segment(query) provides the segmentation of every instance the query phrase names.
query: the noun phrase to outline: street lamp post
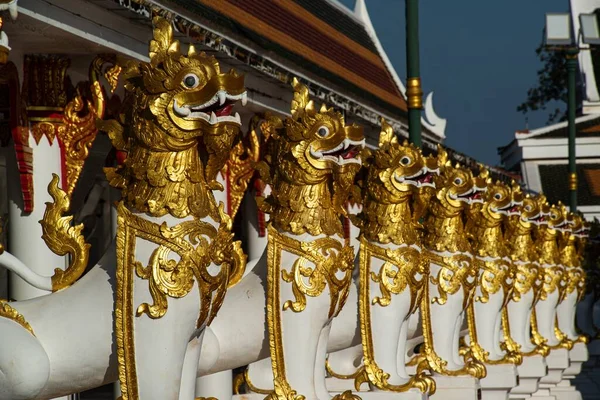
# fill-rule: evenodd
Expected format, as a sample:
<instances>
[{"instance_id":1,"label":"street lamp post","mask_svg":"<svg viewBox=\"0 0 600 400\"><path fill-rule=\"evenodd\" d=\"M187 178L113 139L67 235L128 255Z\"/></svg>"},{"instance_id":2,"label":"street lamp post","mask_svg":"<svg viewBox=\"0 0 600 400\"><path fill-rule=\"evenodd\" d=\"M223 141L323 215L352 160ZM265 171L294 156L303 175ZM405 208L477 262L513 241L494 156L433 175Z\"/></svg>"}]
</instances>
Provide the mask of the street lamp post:
<instances>
[{"instance_id":1,"label":"street lamp post","mask_svg":"<svg viewBox=\"0 0 600 400\"><path fill-rule=\"evenodd\" d=\"M569 171L569 205L571 212L575 212L577 208L577 183L576 160L576 125L575 121L576 115L576 71L578 63L577 60L579 48L571 48L566 51L566 64L568 75L568 149Z\"/></svg>"},{"instance_id":2,"label":"street lamp post","mask_svg":"<svg viewBox=\"0 0 600 400\"><path fill-rule=\"evenodd\" d=\"M581 29L577 32L576 39L572 36L573 30L571 26L571 15L567 13L558 14L554 13L546 14L545 43L549 49L563 51L566 56L566 65L568 76L567 82L568 96L568 108L567 112L568 122L568 151L569 173L568 181L569 199L569 205L571 212L575 212L577 208L577 182L576 157L576 73L578 62L578 55L580 50L585 50L589 48L580 48L579 41L586 45L595 44L600 44L600 32L596 15L592 14L581 14L579 17Z\"/></svg>"},{"instance_id":3,"label":"street lamp post","mask_svg":"<svg viewBox=\"0 0 600 400\"><path fill-rule=\"evenodd\" d=\"M406 91L408 110L409 141L418 147L422 147L421 128L422 93L420 74L419 45L419 21L418 4L419 0L406 0L406 41L407 83L407 87Z\"/></svg>"}]
</instances>

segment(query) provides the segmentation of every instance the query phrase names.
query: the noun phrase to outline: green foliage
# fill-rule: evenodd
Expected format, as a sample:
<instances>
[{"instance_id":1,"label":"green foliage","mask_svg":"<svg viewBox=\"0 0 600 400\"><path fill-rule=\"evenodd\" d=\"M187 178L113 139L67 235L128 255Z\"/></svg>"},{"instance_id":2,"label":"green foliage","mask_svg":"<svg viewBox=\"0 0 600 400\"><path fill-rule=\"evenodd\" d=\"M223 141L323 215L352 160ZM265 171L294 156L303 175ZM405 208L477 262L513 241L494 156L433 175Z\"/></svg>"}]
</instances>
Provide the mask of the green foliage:
<instances>
[{"instance_id":1,"label":"green foliage","mask_svg":"<svg viewBox=\"0 0 600 400\"><path fill-rule=\"evenodd\" d=\"M566 112L559 107L561 103L566 106L568 100L566 58L564 52L553 50L547 50L543 44L536 49L536 53L543 65L541 69L537 71L538 81L536 85L528 90L526 101L521 104L517 107L517 111L527 114L530 112L541 110L546 110L557 102L559 105L549 110L547 125L566 119Z\"/></svg>"}]
</instances>

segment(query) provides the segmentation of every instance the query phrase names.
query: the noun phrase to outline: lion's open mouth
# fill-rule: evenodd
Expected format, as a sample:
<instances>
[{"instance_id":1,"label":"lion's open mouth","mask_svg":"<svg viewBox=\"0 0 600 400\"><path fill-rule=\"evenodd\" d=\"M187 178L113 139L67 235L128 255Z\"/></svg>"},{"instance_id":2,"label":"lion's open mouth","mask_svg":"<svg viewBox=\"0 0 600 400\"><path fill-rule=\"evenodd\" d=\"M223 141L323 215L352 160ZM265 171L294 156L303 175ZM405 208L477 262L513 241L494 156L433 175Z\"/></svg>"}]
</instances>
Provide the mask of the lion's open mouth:
<instances>
[{"instance_id":1,"label":"lion's open mouth","mask_svg":"<svg viewBox=\"0 0 600 400\"><path fill-rule=\"evenodd\" d=\"M510 215L511 210L514 208L516 208L510 203L504 207L499 207L494 209L493 211L499 214L506 215Z\"/></svg>"},{"instance_id":2,"label":"lion's open mouth","mask_svg":"<svg viewBox=\"0 0 600 400\"><path fill-rule=\"evenodd\" d=\"M242 107L246 105L247 99L247 91L237 95L232 95L224 91L219 91L208 101L199 105L190 104L180 105L175 98L173 105L173 109L175 114L185 119L201 119L206 121L212 125L223 122L232 122L241 126L241 119L239 113L236 112L234 116L230 115L233 107L236 102L241 100Z\"/></svg>"},{"instance_id":3,"label":"lion's open mouth","mask_svg":"<svg viewBox=\"0 0 600 400\"><path fill-rule=\"evenodd\" d=\"M487 190L484 188L474 187L465 193L458 195L452 197L460 201L466 202L470 204L475 203L483 203L483 193Z\"/></svg>"},{"instance_id":4,"label":"lion's open mouth","mask_svg":"<svg viewBox=\"0 0 600 400\"><path fill-rule=\"evenodd\" d=\"M360 157L357 157L365 145L365 140L355 141L346 138L344 141L334 148L330 150L316 151L311 148L310 151L311 156L317 159L332 161L339 165L354 163L361 163Z\"/></svg>"},{"instance_id":5,"label":"lion's open mouth","mask_svg":"<svg viewBox=\"0 0 600 400\"><path fill-rule=\"evenodd\" d=\"M568 221L564 220L558 224L554 225L554 228L559 229L563 229L567 227L567 222Z\"/></svg>"},{"instance_id":6,"label":"lion's open mouth","mask_svg":"<svg viewBox=\"0 0 600 400\"><path fill-rule=\"evenodd\" d=\"M395 174L394 178L397 182L410 184L417 187L423 187L427 186L435 188L435 185L433 181L434 174L439 174L439 170L431 170L426 167L424 167L417 173L413 175L404 177Z\"/></svg>"},{"instance_id":7,"label":"lion's open mouth","mask_svg":"<svg viewBox=\"0 0 600 400\"><path fill-rule=\"evenodd\" d=\"M519 213L519 206L523 203L512 203L510 208L507 211L509 216L516 215L520 214Z\"/></svg>"},{"instance_id":8,"label":"lion's open mouth","mask_svg":"<svg viewBox=\"0 0 600 400\"><path fill-rule=\"evenodd\" d=\"M545 217L542 213L538 213L535 217L530 218L529 220L537 225L541 224L541 223L545 222Z\"/></svg>"}]
</instances>

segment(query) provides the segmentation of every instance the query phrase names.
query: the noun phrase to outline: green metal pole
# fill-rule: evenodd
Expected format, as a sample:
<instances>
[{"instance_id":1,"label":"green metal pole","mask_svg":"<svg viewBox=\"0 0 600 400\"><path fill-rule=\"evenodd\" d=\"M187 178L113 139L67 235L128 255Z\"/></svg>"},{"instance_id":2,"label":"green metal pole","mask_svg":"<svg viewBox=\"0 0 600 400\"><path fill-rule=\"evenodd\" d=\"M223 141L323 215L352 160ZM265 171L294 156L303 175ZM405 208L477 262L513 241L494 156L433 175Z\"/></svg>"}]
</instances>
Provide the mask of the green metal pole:
<instances>
[{"instance_id":1,"label":"green metal pole","mask_svg":"<svg viewBox=\"0 0 600 400\"><path fill-rule=\"evenodd\" d=\"M577 57L579 50L578 48L572 48L567 50L566 59L566 64L568 75L568 148L569 170L569 206L571 212L575 212L577 208L577 183L576 160L576 126L575 122L576 114L576 71L578 62Z\"/></svg>"},{"instance_id":2,"label":"green metal pole","mask_svg":"<svg viewBox=\"0 0 600 400\"><path fill-rule=\"evenodd\" d=\"M419 44L419 14L418 12L419 0L406 0L406 23L407 75L407 88L406 92L408 107L409 141L419 148L422 144L421 133L421 125L422 93L420 77Z\"/></svg>"}]
</instances>

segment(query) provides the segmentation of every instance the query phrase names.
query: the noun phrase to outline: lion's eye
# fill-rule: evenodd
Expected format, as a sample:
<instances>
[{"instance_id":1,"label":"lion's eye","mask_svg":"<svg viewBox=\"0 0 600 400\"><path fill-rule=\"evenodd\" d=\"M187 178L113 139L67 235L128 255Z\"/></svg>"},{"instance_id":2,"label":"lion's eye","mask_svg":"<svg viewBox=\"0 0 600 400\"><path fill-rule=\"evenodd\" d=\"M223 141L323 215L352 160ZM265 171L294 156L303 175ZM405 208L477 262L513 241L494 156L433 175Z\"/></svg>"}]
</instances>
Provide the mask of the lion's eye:
<instances>
[{"instance_id":1,"label":"lion's eye","mask_svg":"<svg viewBox=\"0 0 600 400\"><path fill-rule=\"evenodd\" d=\"M401 158L400 163L403 165L409 165L411 161L411 159L409 157L405 156Z\"/></svg>"},{"instance_id":2,"label":"lion's eye","mask_svg":"<svg viewBox=\"0 0 600 400\"><path fill-rule=\"evenodd\" d=\"M324 126L321 126L317 131L317 135L321 137L326 137L328 136L330 132L328 128Z\"/></svg>"},{"instance_id":3,"label":"lion's eye","mask_svg":"<svg viewBox=\"0 0 600 400\"><path fill-rule=\"evenodd\" d=\"M500 200L502 197L503 196L499 193L496 193L494 196L494 197L496 200Z\"/></svg>"},{"instance_id":4,"label":"lion's eye","mask_svg":"<svg viewBox=\"0 0 600 400\"><path fill-rule=\"evenodd\" d=\"M530 210L531 212L531 206L529 205L528 204L525 208L525 210L529 212Z\"/></svg>"},{"instance_id":5,"label":"lion's eye","mask_svg":"<svg viewBox=\"0 0 600 400\"><path fill-rule=\"evenodd\" d=\"M557 217L557 215L555 214L551 214L551 218L554 219L558 218Z\"/></svg>"},{"instance_id":6,"label":"lion's eye","mask_svg":"<svg viewBox=\"0 0 600 400\"><path fill-rule=\"evenodd\" d=\"M186 75L183 79L183 85L186 87L191 89L197 87L199 83L199 79L197 75L192 73Z\"/></svg>"},{"instance_id":7,"label":"lion's eye","mask_svg":"<svg viewBox=\"0 0 600 400\"><path fill-rule=\"evenodd\" d=\"M454 183L455 185L460 186L463 182L463 180L462 179L457 177L457 178L454 179Z\"/></svg>"}]
</instances>

